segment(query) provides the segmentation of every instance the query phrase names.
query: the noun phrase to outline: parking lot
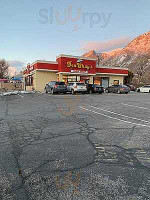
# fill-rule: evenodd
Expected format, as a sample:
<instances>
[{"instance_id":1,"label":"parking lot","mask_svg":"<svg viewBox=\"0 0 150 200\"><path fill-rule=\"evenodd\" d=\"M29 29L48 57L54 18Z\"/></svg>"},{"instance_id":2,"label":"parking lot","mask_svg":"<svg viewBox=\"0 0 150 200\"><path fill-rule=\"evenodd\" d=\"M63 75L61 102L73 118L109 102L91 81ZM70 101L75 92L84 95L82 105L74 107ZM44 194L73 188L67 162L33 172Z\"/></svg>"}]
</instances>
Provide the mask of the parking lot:
<instances>
[{"instance_id":1,"label":"parking lot","mask_svg":"<svg viewBox=\"0 0 150 200\"><path fill-rule=\"evenodd\" d=\"M24 200L28 199L39 200L78 200L105 200L137 200L150 199L150 94L131 92L128 94L107 94L63 95L53 95L40 93L19 95L6 96L0 97L0 195L0 199L11 199Z\"/></svg>"}]
</instances>

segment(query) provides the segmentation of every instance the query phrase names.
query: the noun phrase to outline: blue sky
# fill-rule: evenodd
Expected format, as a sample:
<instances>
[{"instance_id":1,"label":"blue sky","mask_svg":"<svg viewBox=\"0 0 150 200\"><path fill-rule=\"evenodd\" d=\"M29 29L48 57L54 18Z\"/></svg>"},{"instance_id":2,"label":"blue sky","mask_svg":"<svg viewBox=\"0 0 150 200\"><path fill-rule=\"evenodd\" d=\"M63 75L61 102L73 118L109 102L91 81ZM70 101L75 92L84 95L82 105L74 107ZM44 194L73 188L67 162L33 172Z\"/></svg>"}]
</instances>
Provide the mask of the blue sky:
<instances>
[{"instance_id":1,"label":"blue sky","mask_svg":"<svg viewBox=\"0 0 150 200\"><path fill-rule=\"evenodd\" d=\"M38 59L55 60L57 55L61 53L67 54L80 55L89 50L89 47L94 48L96 43L96 51L107 51L124 46L135 37L145 32L149 31L149 27L150 11L149 13L150 4L150 0L125 0L127 1L119 0L82 0L84 1L78 0L74 1L68 0L14 0L0 0L0 24L1 28L0 35L0 58L4 58L12 62L19 70L24 63L32 62Z\"/></svg>"}]
</instances>

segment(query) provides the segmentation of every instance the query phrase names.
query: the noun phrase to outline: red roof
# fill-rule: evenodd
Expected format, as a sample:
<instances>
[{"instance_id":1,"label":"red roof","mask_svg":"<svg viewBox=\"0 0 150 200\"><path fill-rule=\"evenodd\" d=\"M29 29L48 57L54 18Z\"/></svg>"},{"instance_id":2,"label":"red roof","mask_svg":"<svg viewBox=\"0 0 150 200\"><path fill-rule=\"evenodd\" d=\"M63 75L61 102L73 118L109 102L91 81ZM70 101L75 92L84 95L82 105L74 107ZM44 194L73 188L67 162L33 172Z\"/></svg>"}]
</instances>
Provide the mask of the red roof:
<instances>
[{"instance_id":1,"label":"red roof","mask_svg":"<svg viewBox=\"0 0 150 200\"><path fill-rule=\"evenodd\" d=\"M6 79L0 79L0 82L8 82L10 80Z\"/></svg>"}]
</instances>

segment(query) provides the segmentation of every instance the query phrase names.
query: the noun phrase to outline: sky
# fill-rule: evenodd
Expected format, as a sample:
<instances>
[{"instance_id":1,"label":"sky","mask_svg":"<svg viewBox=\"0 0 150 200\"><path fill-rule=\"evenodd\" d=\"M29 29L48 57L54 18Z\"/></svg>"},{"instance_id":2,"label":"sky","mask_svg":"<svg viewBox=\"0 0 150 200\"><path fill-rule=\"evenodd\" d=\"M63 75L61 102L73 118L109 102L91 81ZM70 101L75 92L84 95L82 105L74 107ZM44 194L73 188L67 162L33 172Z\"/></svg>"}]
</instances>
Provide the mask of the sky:
<instances>
[{"instance_id":1,"label":"sky","mask_svg":"<svg viewBox=\"0 0 150 200\"><path fill-rule=\"evenodd\" d=\"M0 58L6 59L13 66L19 70L28 63L32 63L36 60L50 60L55 61L58 54L80 55L93 49L99 52L111 51L112 49L125 47L131 40L137 36L150 30L149 26L150 12L149 13L150 4L150 0L81 0L35 0L0 0L0 25L1 29L0 34Z\"/></svg>"}]
</instances>

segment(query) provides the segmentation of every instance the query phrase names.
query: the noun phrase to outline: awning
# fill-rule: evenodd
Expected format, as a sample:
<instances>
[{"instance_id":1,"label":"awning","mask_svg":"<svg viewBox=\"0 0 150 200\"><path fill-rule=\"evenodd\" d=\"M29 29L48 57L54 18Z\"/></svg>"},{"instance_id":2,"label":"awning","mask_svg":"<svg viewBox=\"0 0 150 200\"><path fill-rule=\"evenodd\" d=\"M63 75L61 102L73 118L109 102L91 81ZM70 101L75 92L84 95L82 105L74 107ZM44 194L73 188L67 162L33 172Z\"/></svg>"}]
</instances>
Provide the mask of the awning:
<instances>
[{"instance_id":1,"label":"awning","mask_svg":"<svg viewBox=\"0 0 150 200\"><path fill-rule=\"evenodd\" d=\"M0 79L0 82L8 82L10 80L6 79Z\"/></svg>"},{"instance_id":2,"label":"awning","mask_svg":"<svg viewBox=\"0 0 150 200\"><path fill-rule=\"evenodd\" d=\"M22 81L22 78L19 78L15 77L17 78L13 78L10 80L15 81Z\"/></svg>"}]
</instances>

